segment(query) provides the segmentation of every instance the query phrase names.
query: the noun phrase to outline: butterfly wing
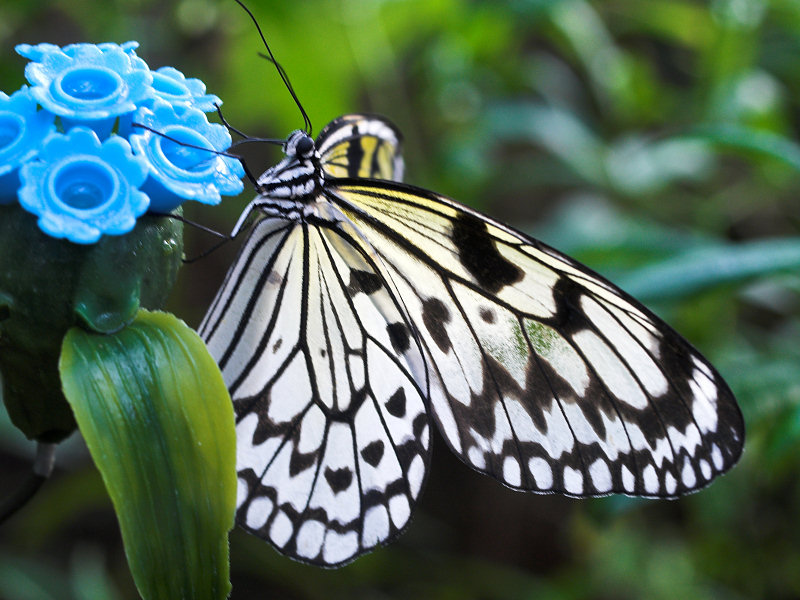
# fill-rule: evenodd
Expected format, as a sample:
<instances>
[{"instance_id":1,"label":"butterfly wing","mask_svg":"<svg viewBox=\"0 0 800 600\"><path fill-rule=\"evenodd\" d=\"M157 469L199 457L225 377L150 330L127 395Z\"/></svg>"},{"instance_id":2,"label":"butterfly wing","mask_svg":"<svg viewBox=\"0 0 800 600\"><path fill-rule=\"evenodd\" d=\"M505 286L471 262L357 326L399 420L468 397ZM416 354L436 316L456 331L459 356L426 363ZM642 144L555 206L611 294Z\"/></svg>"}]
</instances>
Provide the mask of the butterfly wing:
<instances>
[{"instance_id":1,"label":"butterfly wing","mask_svg":"<svg viewBox=\"0 0 800 600\"><path fill-rule=\"evenodd\" d=\"M383 282L371 258L358 247L344 223L317 226L279 219L265 218L257 222L199 330L220 367L234 403L237 434L237 467L239 479L237 522L247 530L270 541L280 551L298 560L324 566L341 565L395 536L407 524L413 504L422 487L429 460L428 418L419 381L424 379L420 354L414 352L397 301Z\"/></svg>"},{"instance_id":2,"label":"butterfly wing","mask_svg":"<svg viewBox=\"0 0 800 600\"><path fill-rule=\"evenodd\" d=\"M379 116L359 114L343 115L329 124L317 136L316 145L320 155L322 167L326 174L335 177L352 177L381 179L402 181L404 165L401 153L402 135L390 122Z\"/></svg>"},{"instance_id":3,"label":"butterfly wing","mask_svg":"<svg viewBox=\"0 0 800 600\"><path fill-rule=\"evenodd\" d=\"M441 432L454 452L468 465L518 489L586 496L620 493L656 497L673 497L702 487L737 462L744 440L743 420L733 395L714 368L682 337L630 296L584 266L525 235L436 194L398 183L341 179L327 185L326 194L362 233L366 252L374 252L376 269L396 290L423 350L430 380L430 405Z\"/></svg>"}]
</instances>

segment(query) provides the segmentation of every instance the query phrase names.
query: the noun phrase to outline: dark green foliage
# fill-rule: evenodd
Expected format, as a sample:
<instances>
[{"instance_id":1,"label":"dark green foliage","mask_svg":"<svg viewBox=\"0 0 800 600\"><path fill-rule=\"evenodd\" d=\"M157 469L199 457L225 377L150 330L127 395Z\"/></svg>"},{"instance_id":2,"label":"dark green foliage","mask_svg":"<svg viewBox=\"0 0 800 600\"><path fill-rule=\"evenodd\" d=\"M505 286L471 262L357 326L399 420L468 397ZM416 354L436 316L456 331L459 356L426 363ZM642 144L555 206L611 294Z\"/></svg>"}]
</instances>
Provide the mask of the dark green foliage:
<instances>
[{"instance_id":1,"label":"dark green foliage","mask_svg":"<svg viewBox=\"0 0 800 600\"><path fill-rule=\"evenodd\" d=\"M69 435L76 425L62 394L57 368L63 337L70 328L79 324L94 332L109 333L119 330L132 321L140 307L157 309L163 306L181 263L183 224L178 220L145 216L130 233L122 236L104 236L97 244L81 245L50 237L38 228L35 217L16 204L0 205L0 302L6 315L0 322L0 372L3 378L2 395L11 419L29 438L49 442L57 442Z\"/></svg>"}]
</instances>

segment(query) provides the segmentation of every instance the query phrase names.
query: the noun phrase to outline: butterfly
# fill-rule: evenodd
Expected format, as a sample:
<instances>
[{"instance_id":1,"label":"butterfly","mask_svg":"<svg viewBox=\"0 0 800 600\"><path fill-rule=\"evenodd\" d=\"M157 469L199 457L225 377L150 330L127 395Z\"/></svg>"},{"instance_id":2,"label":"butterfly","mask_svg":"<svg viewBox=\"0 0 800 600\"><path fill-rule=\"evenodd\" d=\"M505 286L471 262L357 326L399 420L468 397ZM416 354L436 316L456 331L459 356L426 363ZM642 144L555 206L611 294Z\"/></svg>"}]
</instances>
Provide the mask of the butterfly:
<instances>
[{"instance_id":1,"label":"butterfly","mask_svg":"<svg viewBox=\"0 0 800 600\"><path fill-rule=\"evenodd\" d=\"M582 497L612 494L671 498L697 490L735 465L742 451L745 427L733 394L716 370L684 339L641 304L590 269L529 236L443 196L402 182L401 133L385 119L369 115L347 115L332 121L314 140L303 130L294 131L283 144L285 158L257 179L257 194L234 227L234 235L251 223L248 236L198 331L220 367L234 403L237 430L238 524L296 560L328 567L339 566L393 539L406 527L425 483L431 457L431 427L436 426L450 449L470 467L514 489Z\"/></svg>"}]
</instances>

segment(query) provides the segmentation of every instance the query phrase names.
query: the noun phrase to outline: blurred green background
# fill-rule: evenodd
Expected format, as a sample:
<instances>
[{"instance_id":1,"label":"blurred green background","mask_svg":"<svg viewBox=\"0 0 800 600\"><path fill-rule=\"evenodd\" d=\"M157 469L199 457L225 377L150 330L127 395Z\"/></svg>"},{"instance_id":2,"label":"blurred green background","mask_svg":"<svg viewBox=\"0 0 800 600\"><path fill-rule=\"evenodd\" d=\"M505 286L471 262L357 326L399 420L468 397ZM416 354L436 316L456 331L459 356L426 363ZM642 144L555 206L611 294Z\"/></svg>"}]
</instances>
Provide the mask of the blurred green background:
<instances>
[{"instance_id":1,"label":"blurred green background","mask_svg":"<svg viewBox=\"0 0 800 600\"><path fill-rule=\"evenodd\" d=\"M404 131L408 181L447 194L533 234L600 271L655 309L712 360L737 394L747 423L747 446L740 465L703 492L675 501L647 501L618 497L583 501L515 493L463 467L437 439L429 481L408 531L396 542L335 572L315 569L285 559L266 544L239 531L231 535L233 598L479 599L800 598L800 146L800 4L795 0L665 1L508 0L491 2L456 0L307 0L287 2L249 0L274 51L286 69L317 131L340 113L368 111L386 114ZM254 136L284 137L303 122L272 67L256 54L263 49L250 20L232 0L4 1L0 5L0 89L10 94L23 83L24 61L12 51L17 43L139 40L139 54L154 68L168 64L202 80L222 99L227 120ZM77 434L59 452L56 473L32 503L0 529L0 599L136 599L110 502ZM231 247L185 267L169 308L196 326L235 252ZM34 449L0 417L0 489L7 494L28 471ZM189 217L228 232L251 192L213 209L191 208ZM279 158L272 149L257 149L246 157L256 174ZM215 242L209 235L189 231L188 255L198 255Z\"/></svg>"}]
</instances>

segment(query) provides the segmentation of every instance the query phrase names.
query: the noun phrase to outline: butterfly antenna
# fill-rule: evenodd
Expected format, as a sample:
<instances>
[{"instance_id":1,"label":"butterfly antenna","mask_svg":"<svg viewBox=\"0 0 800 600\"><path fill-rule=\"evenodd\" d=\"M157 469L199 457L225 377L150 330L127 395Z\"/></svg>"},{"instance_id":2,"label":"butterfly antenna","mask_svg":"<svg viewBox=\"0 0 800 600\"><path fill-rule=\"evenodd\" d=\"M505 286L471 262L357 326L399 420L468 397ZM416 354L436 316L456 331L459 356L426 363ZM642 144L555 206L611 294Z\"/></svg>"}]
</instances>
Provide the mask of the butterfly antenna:
<instances>
[{"instance_id":1,"label":"butterfly antenna","mask_svg":"<svg viewBox=\"0 0 800 600\"><path fill-rule=\"evenodd\" d=\"M149 213L157 217L164 217L174 219L194 228L222 239L226 242L230 240L230 236L219 232L213 229L191 220L181 215L174 213Z\"/></svg>"},{"instance_id":2,"label":"butterfly antenna","mask_svg":"<svg viewBox=\"0 0 800 600\"><path fill-rule=\"evenodd\" d=\"M190 264L202 259L234 239L232 236L221 233L213 229L186 218L181 215L173 213L153 213L155 216L160 217L170 218L178 221L219 238L221 239L215 244L195 257L189 258L182 258L182 264Z\"/></svg>"},{"instance_id":3,"label":"butterfly antenna","mask_svg":"<svg viewBox=\"0 0 800 600\"><path fill-rule=\"evenodd\" d=\"M252 139L251 137L240 130L231 125L227 120L223 114L220 105L216 103L216 111L220 119L222 124L230 131L235 133L244 139Z\"/></svg>"},{"instance_id":4,"label":"butterfly antenna","mask_svg":"<svg viewBox=\"0 0 800 600\"><path fill-rule=\"evenodd\" d=\"M310 119L307 114L294 90L284 69L276 60L269 46L257 20L253 14L241 0L235 0L249 16L253 22L261 38L268 55L264 57L274 65L281 79L301 113L304 123L304 130L310 136L312 133L312 125Z\"/></svg>"},{"instance_id":5,"label":"butterfly antenna","mask_svg":"<svg viewBox=\"0 0 800 600\"><path fill-rule=\"evenodd\" d=\"M134 122L130 125L133 127L144 129L182 146L208 152L220 156L231 158L237 160L242 166L248 179L257 190L258 186L257 180L242 157L225 151L221 151L193 144L179 140L165 133L156 130L144 124ZM284 140L277 140L249 138L243 141L258 141L283 144ZM238 129L230 128L238 134ZM238 145L232 143L231 147ZM225 123L226 128L230 127Z\"/></svg>"},{"instance_id":6,"label":"butterfly antenna","mask_svg":"<svg viewBox=\"0 0 800 600\"><path fill-rule=\"evenodd\" d=\"M183 264L191 264L200 260L208 256L234 239L233 237L227 236L223 236L224 238L219 241L215 244L209 248L205 250L198 255L191 258L183 258L182 261Z\"/></svg>"}]
</instances>

